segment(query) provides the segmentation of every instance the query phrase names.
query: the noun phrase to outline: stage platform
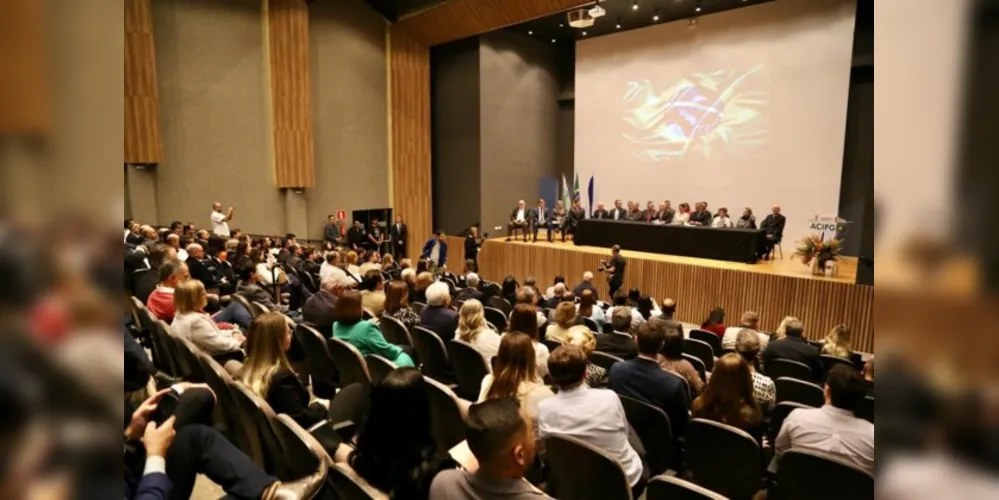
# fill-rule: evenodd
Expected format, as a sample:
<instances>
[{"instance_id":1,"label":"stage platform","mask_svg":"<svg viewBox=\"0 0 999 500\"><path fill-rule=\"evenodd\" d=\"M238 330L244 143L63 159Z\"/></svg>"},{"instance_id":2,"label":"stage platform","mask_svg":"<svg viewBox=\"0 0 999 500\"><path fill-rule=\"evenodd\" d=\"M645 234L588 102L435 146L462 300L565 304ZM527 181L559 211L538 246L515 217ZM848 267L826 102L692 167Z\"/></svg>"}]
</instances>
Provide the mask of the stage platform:
<instances>
[{"instance_id":1,"label":"stage platform","mask_svg":"<svg viewBox=\"0 0 999 500\"><path fill-rule=\"evenodd\" d=\"M813 276L810 270L799 261L791 260L792 249L785 243L784 259L755 264L748 264L628 251L621 251L629 263L626 273L625 288L637 287L659 302L668 297L678 302L677 320L700 325L714 307L723 307L728 314L726 325L737 325L743 312L752 310L761 313L763 330L774 331L785 316L796 316L805 323L807 338L821 341L835 325L846 324L853 330L855 349L864 352L874 352L874 336L872 318L874 287L856 285L857 260L848 258L841 262L839 276L835 278ZM505 242L505 237L487 240L479 256L480 273L484 279L499 283L510 273L521 281L528 276L535 276L542 290L549 287L556 276L564 276L572 287L579 283L585 271L596 273L595 284L601 292L601 299L607 300L608 289L605 277L597 272L601 259L610 260L610 248L574 246L572 242L539 243ZM464 239L449 236L449 267L458 272L464 259Z\"/></svg>"}]
</instances>

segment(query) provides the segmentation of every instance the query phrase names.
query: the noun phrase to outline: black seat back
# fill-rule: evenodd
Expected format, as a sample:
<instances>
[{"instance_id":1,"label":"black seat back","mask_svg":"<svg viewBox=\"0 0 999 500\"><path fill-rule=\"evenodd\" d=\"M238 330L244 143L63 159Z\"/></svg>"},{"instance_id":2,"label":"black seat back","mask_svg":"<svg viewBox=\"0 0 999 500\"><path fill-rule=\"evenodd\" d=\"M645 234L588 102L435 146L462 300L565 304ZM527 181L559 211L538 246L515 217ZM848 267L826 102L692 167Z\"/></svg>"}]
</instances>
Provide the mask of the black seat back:
<instances>
[{"instance_id":1,"label":"black seat back","mask_svg":"<svg viewBox=\"0 0 999 500\"><path fill-rule=\"evenodd\" d=\"M813 377L812 370L805 364L786 359L775 359L766 366L767 374L771 379L776 380L780 378L793 378L804 381L809 382L813 381Z\"/></svg>"},{"instance_id":2,"label":"black seat back","mask_svg":"<svg viewBox=\"0 0 999 500\"><path fill-rule=\"evenodd\" d=\"M768 439L770 443L775 443L783 427L784 423L791 413L799 409L813 409L809 406L792 402L784 402L776 405L771 415L770 426L768 430Z\"/></svg>"},{"instance_id":3,"label":"black seat back","mask_svg":"<svg viewBox=\"0 0 999 500\"><path fill-rule=\"evenodd\" d=\"M329 466L333 461L317 440L287 415L278 415L274 421L274 425L277 436L286 452L285 458L289 476L298 479L308 477L319 472L327 475Z\"/></svg>"},{"instance_id":4,"label":"black seat back","mask_svg":"<svg viewBox=\"0 0 999 500\"><path fill-rule=\"evenodd\" d=\"M688 354L684 354L683 357L686 360L692 365L697 372L702 381L706 383L707 379L707 373L708 371L703 361L699 358Z\"/></svg>"},{"instance_id":5,"label":"black seat back","mask_svg":"<svg viewBox=\"0 0 999 500\"><path fill-rule=\"evenodd\" d=\"M803 498L822 500L846 499L855 500L874 499L875 483L874 476L845 462L813 452L798 449L794 449L785 453L781 459L775 489L777 500L789 500Z\"/></svg>"},{"instance_id":6,"label":"black seat back","mask_svg":"<svg viewBox=\"0 0 999 500\"><path fill-rule=\"evenodd\" d=\"M141 327L148 332L152 340L154 366L160 371L175 376L180 376L180 368L178 363L173 354L172 342L165 332L158 327L157 320L153 314L144 307L138 310Z\"/></svg>"},{"instance_id":7,"label":"black seat back","mask_svg":"<svg viewBox=\"0 0 999 500\"><path fill-rule=\"evenodd\" d=\"M674 477L666 476L661 476L652 479L649 483L647 491L647 500L727 500L725 497L689 482Z\"/></svg>"},{"instance_id":8,"label":"black seat back","mask_svg":"<svg viewBox=\"0 0 999 500\"><path fill-rule=\"evenodd\" d=\"M370 375L372 384L377 384L393 371L399 367L393 363L393 362L381 356L374 355L370 355L364 358Z\"/></svg>"},{"instance_id":9,"label":"black seat back","mask_svg":"<svg viewBox=\"0 0 999 500\"><path fill-rule=\"evenodd\" d=\"M424 303L416 302L412 302L410 305L411 309L418 315L421 315L424 310L428 306Z\"/></svg>"},{"instance_id":10,"label":"black seat back","mask_svg":"<svg viewBox=\"0 0 999 500\"><path fill-rule=\"evenodd\" d=\"M715 422L701 419L694 419L687 425L685 446L686 452L685 458L694 483L725 496L732 498L753 498L761 488L762 466L761 462L762 458L760 447L750 435L738 429Z\"/></svg>"},{"instance_id":11,"label":"black seat back","mask_svg":"<svg viewBox=\"0 0 999 500\"><path fill-rule=\"evenodd\" d=\"M445 345L437 334L425 328L415 327L412 332L412 337L415 349L422 363L422 373L431 378L449 384L451 377L451 370L450 363Z\"/></svg>"},{"instance_id":12,"label":"black seat back","mask_svg":"<svg viewBox=\"0 0 999 500\"><path fill-rule=\"evenodd\" d=\"M600 330L598 324L592 319L588 317L583 317L582 319L585 326L595 335L599 334Z\"/></svg>"},{"instance_id":13,"label":"black seat back","mask_svg":"<svg viewBox=\"0 0 999 500\"><path fill-rule=\"evenodd\" d=\"M670 420L666 413L661 409L631 398L619 395L629 423L638 435L647 453L646 460L651 470L651 475L658 475L664 473L672 467L678 465L673 458L673 439Z\"/></svg>"},{"instance_id":14,"label":"black seat back","mask_svg":"<svg viewBox=\"0 0 999 500\"><path fill-rule=\"evenodd\" d=\"M875 414L874 397L867 396L860 404L855 413L857 417L866 420L871 423L875 423Z\"/></svg>"},{"instance_id":15,"label":"black seat back","mask_svg":"<svg viewBox=\"0 0 999 500\"><path fill-rule=\"evenodd\" d=\"M574 438L562 436L553 436L546 440L546 460L550 468L550 489L554 491L554 497L560 500L632 500L633 496L631 486L627 476L618 461L601 450L589 444Z\"/></svg>"},{"instance_id":16,"label":"black seat back","mask_svg":"<svg viewBox=\"0 0 999 500\"><path fill-rule=\"evenodd\" d=\"M792 402L816 408L822 407L825 403L825 397L823 388L811 383L792 378L785 377L775 380L776 390L776 401L778 404L784 402Z\"/></svg>"},{"instance_id":17,"label":"black seat back","mask_svg":"<svg viewBox=\"0 0 999 500\"><path fill-rule=\"evenodd\" d=\"M294 329L295 338L302 347L306 355L306 360L312 380L313 393L318 397L329 400L336 394L336 389L339 385L339 374L324 338L321 334L310 326L299 324Z\"/></svg>"},{"instance_id":18,"label":"black seat back","mask_svg":"<svg viewBox=\"0 0 999 500\"><path fill-rule=\"evenodd\" d=\"M463 415L456 395L448 387L429 377L424 377L428 385L431 408L431 422L433 434L437 443L438 450L449 450L466 439L466 427Z\"/></svg>"},{"instance_id":19,"label":"black seat back","mask_svg":"<svg viewBox=\"0 0 999 500\"><path fill-rule=\"evenodd\" d=\"M179 354L186 371L186 380L195 383L206 383L206 375L202 366L194 352L196 351L201 352L185 339L176 336L172 336L177 348Z\"/></svg>"},{"instance_id":20,"label":"black seat back","mask_svg":"<svg viewBox=\"0 0 999 500\"><path fill-rule=\"evenodd\" d=\"M459 386L458 391L459 396L467 400L473 401L477 400L483 380L490 372L488 365L482 355L471 345L463 341L456 339L449 342L447 346L450 360Z\"/></svg>"},{"instance_id":21,"label":"black seat back","mask_svg":"<svg viewBox=\"0 0 999 500\"><path fill-rule=\"evenodd\" d=\"M684 339L683 346L683 353L696 357L702 361L707 372L712 372L714 367L715 359L714 349L710 344L696 339Z\"/></svg>"},{"instance_id":22,"label":"black seat back","mask_svg":"<svg viewBox=\"0 0 999 500\"><path fill-rule=\"evenodd\" d=\"M506 330L508 326L508 316L501 310L489 307L485 307L484 312L486 320L496 326L501 332Z\"/></svg>"},{"instance_id":23,"label":"black seat back","mask_svg":"<svg viewBox=\"0 0 999 500\"><path fill-rule=\"evenodd\" d=\"M508 315L513 311L513 306L505 299L501 297L493 295L487 302L486 306L495 309L502 311L504 314Z\"/></svg>"},{"instance_id":24,"label":"black seat back","mask_svg":"<svg viewBox=\"0 0 999 500\"><path fill-rule=\"evenodd\" d=\"M719 357L723 354L722 349L722 338L713 333L701 330L692 330L689 335L690 339L701 341L706 343L712 347L715 357Z\"/></svg>"},{"instance_id":25,"label":"black seat back","mask_svg":"<svg viewBox=\"0 0 999 500\"><path fill-rule=\"evenodd\" d=\"M589 355L589 362L604 369L609 372L612 366L615 364L624 362L624 360L609 354L597 351L595 351Z\"/></svg>"},{"instance_id":26,"label":"black seat back","mask_svg":"<svg viewBox=\"0 0 999 500\"><path fill-rule=\"evenodd\" d=\"M353 471L341 465L335 465L329 469L330 480L337 498L340 500L386 500L389 498L369 485Z\"/></svg>"},{"instance_id":27,"label":"black seat back","mask_svg":"<svg viewBox=\"0 0 999 500\"><path fill-rule=\"evenodd\" d=\"M198 360L206 374L206 383L214 392L225 423L227 439L248 456L253 456L253 449L246 428L242 423L238 407L231 388L234 382L228 373L215 361L203 353L198 352Z\"/></svg>"},{"instance_id":28,"label":"black seat back","mask_svg":"<svg viewBox=\"0 0 999 500\"><path fill-rule=\"evenodd\" d=\"M385 339L392 344L402 346L412 346L413 344L409 331L403 323L396 319L385 314L380 320L379 325Z\"/></svg>"},{"instance_id":29,"label":"black seat back","mask_svg":"<svg viewBox=\"0 0 999 500\"><path fill-rule=\"evenodd\" d=\"M241 383L237 382L231 386L233 395L240 410L240 414L244 425L249 424L250 431L255 433L263 456L262 463L257 463L263 466L264 470L284 481L290 481L298 478L291 477L284 450L273 423L275 416L273 411L267 403Z\"/></svg>"},{"instance_id":30,"label":"black seat back","mask_svg":"<svg viewBox=\"0 0 999 500\"><path fill-rule=\"evenodd\" d=\"M841 358L835 356L825 355L821 355L821 361L825 375L829 373L831 369L838 365L843 365L855 370L857 369L853 362L849 359Z\"/></svg>"},{"instance_id":31,"label":"black seat back","mask_svg":"<svg viewBox=\"0 0 999 500\"><path fill-rule=\"evenodd\" d=\"M339 383L344 387L355 384L370 385L371 379L365 360L357 348L350 344L341 340L335 338L331 338L326 340L330 354L337 368L340 378Z\"/></svg>"}]
</instances>

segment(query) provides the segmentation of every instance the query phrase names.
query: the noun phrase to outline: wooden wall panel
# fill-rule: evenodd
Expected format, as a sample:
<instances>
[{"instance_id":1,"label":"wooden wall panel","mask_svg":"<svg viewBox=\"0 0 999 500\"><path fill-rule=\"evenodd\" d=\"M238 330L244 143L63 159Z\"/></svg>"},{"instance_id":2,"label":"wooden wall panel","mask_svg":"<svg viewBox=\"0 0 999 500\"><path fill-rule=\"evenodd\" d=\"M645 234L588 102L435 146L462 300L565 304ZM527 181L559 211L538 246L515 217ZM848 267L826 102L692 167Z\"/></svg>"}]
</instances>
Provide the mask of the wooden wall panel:
<instances>
[{"instance_id":1,"label":"wooden wall panel","mask_svg":"<svg viewBox=\"0 0 999 500\"><path fill-rule=\"evenodd\" d=\"M727 325L737 325L742 312L755 311L761 313L763 330L774 331L785 316L796 316L806 324L806 337L821 341L834 326L844 323L853 329L855 350L866 352L874 352L873 300L875 288L849 284L736 270L721 269L628 257L629 265L626 274L626 288L636 287L660 301L671 297L678 302L678 320L700 325L715 306L727 310ZM482 278L499 283L510 273L521 281L532 275L546 288L560 274L575 286L587 271L596 272L600 259L609 259L609 255L576 249L508 244L496 241L486 241L479 259ZM461 271L461 257L456 249L461 247L460 237L449 241L449 260L453 271ZM598 275L596 281L602 299L607 299L608 287L603 276Z\"/></svg>"},{"instance_id":2,"label":"wooden wall panel","mask_svg":"<svg viewBox=\"0 0 999 500\"><path fill-rule=\"evenodd\" d=\"M546 16L594 2L592 0L454 0L443 5L408 17L399 22L398 26L424 45L433 46L488 32Z\"/></svg>"},{"instance_id":3,"label":"wooden wall panel","mask_svg":"<svg viewBox=\"0 0 999 500\"><path fill-rule=\"evenodd\" d=\"M163 148L161 135L157 85L157 74L150 0L125 0L124 7L125 46L124 59L124 163L159 163L163 161Z\"/></svg>"},{"instance_id":4,"label":"wooden wall panel","mask_svg":"<svg viewBox=\"0 0 999 500\"><path fill-rule=\"evenodd\" d=\"M410 238L409 249L410 257L418 256L420 246L433 232L432 221L430 71L430 56L428 47L415 41L395 27L390 30L389 63L390 124L390 149L392 200L395 214L402 216L409 226Z\"/></svg>"},{"instance_id":5,"label":"wooden wall panel","mask_svg":"<svg viewBox=\"0 0 999 500\"><path fill-rule=\"evenodd\" d=\"M268 28L268 48L269 52L275 177L277 188L311 188L315 186L315 161L311 112L311 100L309 26L308 7L304 0L267 0Z\"/></svg>"}]
</instances>

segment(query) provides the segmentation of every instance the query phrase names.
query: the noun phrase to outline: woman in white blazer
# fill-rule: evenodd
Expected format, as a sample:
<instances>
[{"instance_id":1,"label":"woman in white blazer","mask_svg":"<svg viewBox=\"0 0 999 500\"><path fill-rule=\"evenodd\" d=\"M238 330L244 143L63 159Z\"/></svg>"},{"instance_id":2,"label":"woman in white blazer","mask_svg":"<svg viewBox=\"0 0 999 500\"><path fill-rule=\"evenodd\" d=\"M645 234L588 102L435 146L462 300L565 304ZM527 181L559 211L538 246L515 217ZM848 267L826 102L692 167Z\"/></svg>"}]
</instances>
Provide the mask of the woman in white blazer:
<instances>
[{"instance_id":1,"label":"woman in white blazer","mask_svg":"<svg viewBox=\"0 0 999 500\"><path fill-rule=\"evenodd\" d=\"M247 339L237 330L221 330L209 315L202 311L207 304L207 295L203 284L196 280L189 280L179 285L175 290L174 303L176 312L172 325L175 334L188 340L205 353L211 356L239 351Z\"/></svg>"}]
</instances>

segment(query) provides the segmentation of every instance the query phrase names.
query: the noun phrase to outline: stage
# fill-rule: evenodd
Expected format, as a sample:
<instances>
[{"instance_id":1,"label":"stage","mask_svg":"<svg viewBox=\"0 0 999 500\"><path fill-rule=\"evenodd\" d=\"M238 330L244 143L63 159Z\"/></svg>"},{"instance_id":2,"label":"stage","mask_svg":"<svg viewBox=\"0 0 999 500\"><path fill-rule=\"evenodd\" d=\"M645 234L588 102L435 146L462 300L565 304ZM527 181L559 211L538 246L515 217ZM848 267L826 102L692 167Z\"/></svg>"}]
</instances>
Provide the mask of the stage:
<instances>
[{"instance_id":1,"label":"stage","mask_svg":"<svg viewBox=\"0 0 999 500\"><path fill-rule=\"evenodd\" d=\"M774 331L785 316L796 316L805 323L807 338L820 341L836 325L845 324L853 329L855 351L874 352L872 315L874 287L856 285L857 259L848 258L840 262L839 276L834 278L813 276L810 270L799 261L790 259L793 249L785 242L784 258L752 264L710 260L622 250L622 254L628 261L625 288L637 287L659 302L668 297L678 302L677 320L700 325L713 307L723 307L727 313L726 325L736 326L742 313L751 310L761 314L763 330ZM594 272L601 299L608 300L606 279L597 271L601 260L610 260L610 248L576 246L571 242L505 243L505 237L486 240L479 257L480 273L484 279L499 283L510 273L522 282L528 276L535 276L542 291L551 286L555 276L564 276L571 288L578 284L586 271ZM449 237L449 267L460 272L464 256L464 238Z\"/></svg>"}]
</instances>

